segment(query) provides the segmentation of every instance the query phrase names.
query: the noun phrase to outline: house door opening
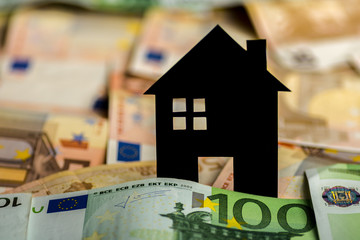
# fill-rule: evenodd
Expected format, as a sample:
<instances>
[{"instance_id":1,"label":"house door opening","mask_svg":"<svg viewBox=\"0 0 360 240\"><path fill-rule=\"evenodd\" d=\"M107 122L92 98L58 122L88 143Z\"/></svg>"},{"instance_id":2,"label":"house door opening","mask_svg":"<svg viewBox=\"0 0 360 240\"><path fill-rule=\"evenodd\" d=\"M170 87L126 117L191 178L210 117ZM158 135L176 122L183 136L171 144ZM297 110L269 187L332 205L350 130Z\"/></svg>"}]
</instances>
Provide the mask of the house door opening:
<instances>
[{"instance_id":1,"label":"house door opening","mask_svg":"<svg viewBox=\"0 0 360 240\"><path fill-rule=\"evenodd\" d=\"M203 156L198 158L198 165L199 183L207 185L230 190L234 190L233 177L233 157L217 157Z\"/></svg>"}]
</instances>

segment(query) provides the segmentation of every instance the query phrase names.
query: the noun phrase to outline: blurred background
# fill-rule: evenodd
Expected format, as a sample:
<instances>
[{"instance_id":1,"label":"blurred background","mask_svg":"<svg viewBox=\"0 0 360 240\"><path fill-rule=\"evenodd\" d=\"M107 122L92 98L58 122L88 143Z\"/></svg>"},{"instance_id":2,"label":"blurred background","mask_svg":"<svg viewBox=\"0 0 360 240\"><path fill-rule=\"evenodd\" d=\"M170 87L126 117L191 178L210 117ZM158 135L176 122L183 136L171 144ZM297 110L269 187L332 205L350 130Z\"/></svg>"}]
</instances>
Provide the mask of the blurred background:
<instances>
[{"instance_id":1,"label":"blurred background","mask_svg":"<svg viewBox=\"0 0 360 240\"><path fill-rule=\"evenodd\" d=\"M279 93L279 197L306 198L303 174L305 169L344 161L354 163L360 163L360 47L360 2L356 0L247 1L235 0L190 1L162 0L77 0L68 1L22 0L13 1L1 0L0 8L0 191L27 191L42 195L99 187L131 180L155 176L155 136L154 97L141 95L211 30L218 24L246 50L246 40L267 39L268 70L290 89L292 93ZM212 185L219 177L222 182L218 187L228 187L224 182L228 173L221 173L230 158L204 158L199 159L199 177L201 183ZM233 82L245 80L240 76L234 76ZM260 135L258 144L260 152L262 143ZM245 140L238 136L239 146ZM258 162L267 157L257 156ZM245 114L238 108L239 115Z\"/></svg>"}]
</instances>

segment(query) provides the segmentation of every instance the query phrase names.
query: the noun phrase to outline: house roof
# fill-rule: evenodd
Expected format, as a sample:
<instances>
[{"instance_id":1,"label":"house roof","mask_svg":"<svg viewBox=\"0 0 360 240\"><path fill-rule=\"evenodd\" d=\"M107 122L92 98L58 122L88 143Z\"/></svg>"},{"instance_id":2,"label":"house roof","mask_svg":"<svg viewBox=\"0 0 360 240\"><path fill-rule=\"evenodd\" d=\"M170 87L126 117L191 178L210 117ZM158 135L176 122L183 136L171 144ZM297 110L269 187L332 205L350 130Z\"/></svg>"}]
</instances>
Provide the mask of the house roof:
<instances>
[{"instance_id":1,"label":"house roof","mask_svg":"<svg viewBox=\"0 0 360 240\"><path fill-rule=\"evenodd\" d=\"M195 93L207 91L227 90L233 90L235 84L241 83L246 88L258 88L263 85L265 89L270 89L278 91L291 91L279 81L279 80L266 70L266 45L265 40L258 40L248 41L248 52L244 49L234 40L218 25L217 25L194 47L167 72L143 94L169 94L189 92ZM266 81L258 82L259 78L267 79ZM251 42L251 48L256 50L249 50L249 42ZM261 47L265 49L256 49ZM263 51L263 56L260 52Z\"/></svg>"}]
</instances>

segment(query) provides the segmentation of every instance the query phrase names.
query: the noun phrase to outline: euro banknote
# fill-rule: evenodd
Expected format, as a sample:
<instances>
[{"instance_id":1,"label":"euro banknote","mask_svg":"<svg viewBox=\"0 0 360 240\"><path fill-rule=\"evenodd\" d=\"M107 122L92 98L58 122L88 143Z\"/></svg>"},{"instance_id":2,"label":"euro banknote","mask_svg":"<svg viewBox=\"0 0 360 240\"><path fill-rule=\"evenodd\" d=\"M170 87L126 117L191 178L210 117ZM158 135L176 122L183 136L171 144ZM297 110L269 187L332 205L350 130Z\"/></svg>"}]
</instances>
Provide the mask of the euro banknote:
<instances>
[{"instance_id":1,"label":"euro banknote","mask_svg":"<svg viewBox=\"0 0 360 240\"><path fill-rule=\"evenodd\" d=\"M0 206L1 210L0 225L0 239L25 240L27 239L27 233L29 216L32 196L28 193L24 193L18 194L12 194L0 195Z\"/></svg>"},{"instance_id":2,"label":"euro banknote","mask_svg":"<svg viewBox=\"0 0 360 240\"><path fill-rule=\"evenodd\" d=\"M107 77L112 66L116 65L119 71L124 69L127 62L129 53L139 28L140 19L135 16L112 16L93 12L49 9L35 9L27 8L15 11L10 20L4 48L2 55L1 69L0 106L46 112L59 112L83 114L94 114L94 110L101 109L107 95Z\"/></svg>"},{"instance_id":3,"label":"euro banknote","mask_svg":"<svg viewBox=\"0 0 360 240\"><path fill-rule=\"evenodd\" d=\"M344 68L318 73L290 73L283 75L279 75L283 83L293 92L284 94L279 94L279 122L278 126L279 136L279 141L308 146L313 146L319 148L327 148L345 152L360 153L359 147L360 133L360 107L358 103L360 94L360 79L358 74L348 68Z\"/></svg>"},{"instance_id":4,"label":"euro banknote","mask_svg":"<svg viewBox=\"0 0 360 240\"><path fill-rule=\"evenodd\" d=\"M140 18L133 15L124 16L118 15L109 15L84 11L73 11L70 9L61 9L47 8L41 9L25 8L16 11L9 24L9 28L5 44L5 55L16 56L41 57L50 60L55 58L67 60L72 58L84 60L110 60L114 58L122 59L126 57L140 26Z\"/></svg>"},{"instance_id":5,"label":"euro banknote","mask_svg":"<svg viewBox=\"0 0 360 240\"><path fill-rule=\"evenodd\" d=\"M311 199L313 204L319 235L321 239L335 240L340 239L354 240L359 238L360 231L358 223L360 218L360 211L359 207L360 195L359 191L360 187L360 166L351 164L337 164L327 167L310 169L305 172L308 179L311 195Z\"/></svg>"},{"instance_id":6,"label":"euro banknote","mask_svg":"<svg viewBox=\"0 0 360 240\"><path fill-rule=\"evenodd\" d=\"M150 79L156 80L166 72L206 35L210 30L218 24L243 46L247 46L244 41L255 38L255 34L251 31L244 12L234 12L230 10L216 11L189 11L185 9L154 8L147 11L144 17L144 22L140 32L139 38L132 54L128 69L131 74Z\"/></svg>"},{"instance_id":7,"label":"euro banknote","mask_svg":"<svg viewBox=\"0 0 360 240\"><path fill-rule=\"evenodd\" d=\"M352 59L351 55L359 49L359 43L356 39L360 36L356 30L360 24L360 19L358 13L360 6L357 1L348 0L342 1L330 1L324 0L316 1L306 0L304 1L247 1L245 4L254 25L259 36L268 40L269 47L277 60L283 67L290 68L297 71L319 71L326 70L336 67L347 65Z\"/></svg>"},{"instance_id":8,"label":"euro banknote","mask_svg":"<svg viewBox=\"0 0 360 240\"><path fill-rule=\"evenodd\" d=\"M110 132L107 153L107 164L123 161L155 160L155 104L153 96L148 96L141 94L154 82L142 79L119 76L112 76L109 94L109 118Z\"/></svg>"},{"instance_id":9,"label":"euro banknote","mask_svg":"<svg viewBox=\"0 0 360 240\"><path fill-rule=\"evenodd\" d=\"M306 170L311 168L329 166L338 163L359 163L351 158L358 159L355 157L360 155L358 154L343 153L332 149L324 149L305 147L301 147L294 145L280 144L278 150L278 198L301 199L310 199L310 195L306 180L304 173ZM233 190L233 165L232 161L229 161L220 172L212 186L215 187L229 190Z\"/></svg>"},{"instance_id":10,"label":"euro banknote","mask_svg":"<svg viewBox=\"0 0 360 240\"><path fill-rule=\"evenodd\" d=\"M53 239L128 239L160 239L165 240L184 239L273 239L317 239L316 228L313 211L308 201L271 198L230 191L214 188L189 181L165 178L153 178L139 181L135 181L103 188L63 194L32 198L29 210L27 240L39 240L52 238Z\"/></svg>"},{"instance_id":11,"label":"euro banknote","mask_svg":"<svg viewBox=\"0 0 360 240\"><path fill-rule=\"evenodd\" d=\"M44 114L27 111L21 111L5 109L0 109L0 186L3 192L7 188L13 188L21 185L63 170L71 170L89 166L94 166L102 164L105 159L105 151L108 132L108 123L104 118L96 117L88 117L72 116L60 114Z\"/></svg>"},{"instance_id":12,"label":"euro banknote","mask_svg":"<svg viewBox=\"0 0 360 240\"><path fill-rule=\"evenodd\" d=\"M308 147L292 145L283 145L279 149L279 158L278 162L279 166L278 175L278 197L285 198L291 198L310 199L310 194L305 175L305 171L308 169L329 166L338 163L346 163L359 164L360 162L356 159L360 156L359 153L347 152L343 152L332 149Z\"/></svg>"},{"instance_id":13,"label":"euro banknote","mask_svg":"<svg viewBox=\"0 0 360 240\"><path fill-rule=\"evenodd\" d=\"M62 171L40 179L25 184L13 189L7 191L4 193L31 193L33 197L58 194L98 188L122 183L132 181L156 177L156 167L154 161L148 161L144 162L119 163L108 165L103 165L72 170Z\"/></svg>"},{"instance_id":14,"label":"euro banknote","mask_svg":"<svg viewBox=\"0 0 360 240\"><path fill-rule=\"evenodd\" d=\"M21 193L23 192L30 193L34 196L43 196L92 189L137 180L156 177L156 165L155 161L139 161L134 162L128 162L82 168L74 170L61 171L34 181L26 183L20 186L3 193ZM231 161L231 158L210 158L204 157L199 160L199 183L211 186L227 161Z\"/></svg>"}]
</instances>

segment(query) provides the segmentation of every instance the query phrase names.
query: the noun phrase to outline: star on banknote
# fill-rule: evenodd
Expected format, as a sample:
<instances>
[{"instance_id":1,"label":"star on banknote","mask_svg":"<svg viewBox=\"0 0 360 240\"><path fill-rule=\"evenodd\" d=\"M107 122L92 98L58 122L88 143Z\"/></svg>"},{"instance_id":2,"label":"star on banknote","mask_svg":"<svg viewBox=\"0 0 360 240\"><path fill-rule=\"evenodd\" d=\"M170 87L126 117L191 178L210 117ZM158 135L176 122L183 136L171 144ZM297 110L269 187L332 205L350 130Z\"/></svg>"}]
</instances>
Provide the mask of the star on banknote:
<instances>
[{"instance_id":1,"label":"star on banknote","mask_svg":"<svg viewBox=\"0 0 360 240\"><path fill-rule=\"evenodd\" d=\"M201 207L201 208L205 208L207 207L216 212L215 208L214 207L214 206L218 206L220 204L212 202L209 198L204 199L206 200L195 199L202 204Z\"/></svg>"},{"instance_id":2,"label":"star on banknote","mask_svg":"<svg viewBox=\"0 0 360 240\"><path fill-rule=\"evenodd\" d=\"M77 134L74 133L73 136L73 141L75 141L81 143L81 142L86 140L86 139L83 133Z\"/></svg>"},{"instance_id":3,"label":"star on banknote","mask_svg":"<svg viewBox=\"0 0 360 240\"><path fill-rule=\"evenodd\" d=\"M360 162L360 155L359 155L352 157L352 160L355 162Z\"/></svg>"},{"instance_id":4,"label":"star on banknote","mask_svg":"<svg viewBox=\"0 0 360 240\"><path fill-rule=\"evenodd\" d=\"M245 224L247 222L238 222L235 218L234 216L232 219L226 219L227 223L228 223L226 227L229 228L234 227L240 230L242 230L241 224Z\"/></svg>"},{"instance_id":5,"label":"star on banknote","mask_svg":"<svg viewBox=\"0 0 360 240\"><path fill-rule=\"evenodd\" d=\"M26 149L22 151L20 150L15 150L17 155L13 158L15 159L19 159L23 161L24 161L31 156L29 153L29 148L26 148Z\"/></svg>"},{"instance_id":6,"label":"star on banknote","mask_svg":"<svg viewBox=\"0 0 360 240\"><path fill-rule=\"evenodd\" d=\"M113 224L115 219L114 218L114 217L118 212L111 213L108 209L104 214L105 215L97 216L95 217L99 219L100 219L99 222L100 223L104 222L105 221L111 221Z\"/></svg>"},{"instance_id":7,"label":"star on banknote","mask_svg":"<svg viewBox=\"0 0 360 240\"><path fill-rule=\"evenodd\" d=\"M84 238L84 240L100 240L107 235L105 234L98 234L97 231L94 231L92 235L89 237Z\"/></svg>"}]
</instances>

